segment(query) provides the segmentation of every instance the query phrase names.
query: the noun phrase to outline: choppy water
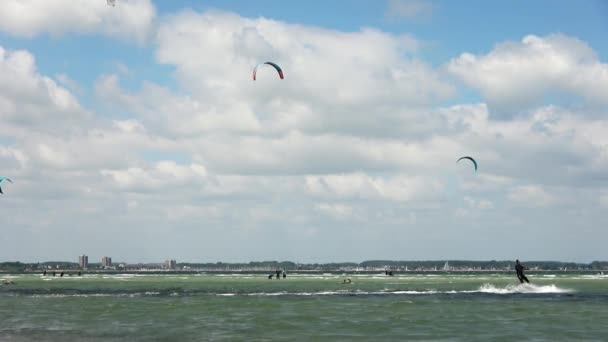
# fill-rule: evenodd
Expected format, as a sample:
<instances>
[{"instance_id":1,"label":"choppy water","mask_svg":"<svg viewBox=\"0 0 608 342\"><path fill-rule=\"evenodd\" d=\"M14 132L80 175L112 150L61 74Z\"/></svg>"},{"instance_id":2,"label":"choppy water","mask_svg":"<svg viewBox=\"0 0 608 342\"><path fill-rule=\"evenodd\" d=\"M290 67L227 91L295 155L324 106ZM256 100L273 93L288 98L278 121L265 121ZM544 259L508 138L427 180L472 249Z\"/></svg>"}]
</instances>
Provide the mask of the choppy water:
<instances>
[{"instance_id":1,"label":"choppy water","mask_svg":"<svg viewBox=\"0 0 608 342\"><path fill-rule=\"evenodd\" d=\"M381 275L288 275L287 279L267 279L265 275L243 274L205 275L86 275L82 277L43 277L39 275L0 275L0 280L13 280L14 285L0 285L0 341L58 341L83 340L87 341L224 340L234 341L291 340L301 341L337 340L386 341L409 340L589 340L606 341L608 335L608 276L577 274L533 274L529 276L533 284L518 285L514 275L502 274L407 274L388 277ZM343 278L352 278L352 284L343 284Z\"/></svg>"}]
</instances>

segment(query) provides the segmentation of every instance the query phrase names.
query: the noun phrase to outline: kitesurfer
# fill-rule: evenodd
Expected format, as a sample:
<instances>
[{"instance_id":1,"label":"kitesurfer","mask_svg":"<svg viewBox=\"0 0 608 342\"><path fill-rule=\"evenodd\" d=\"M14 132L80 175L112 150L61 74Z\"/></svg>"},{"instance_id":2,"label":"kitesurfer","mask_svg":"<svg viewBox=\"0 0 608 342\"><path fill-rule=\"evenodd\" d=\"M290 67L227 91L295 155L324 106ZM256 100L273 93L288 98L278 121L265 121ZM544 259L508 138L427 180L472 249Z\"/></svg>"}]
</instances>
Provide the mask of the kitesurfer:
<instances>
[{"instance_id":1,"label":"kitesurfer","mask_svg":"<svg viewBox=\"0 0 608 342\"><path fill-rule=\"evenodd\" d=\"M518 259L516 259L516 263L515 268L517 274L518 280L519 278L520 283L524 283L524 280L526 283L530 283L529 282L528 278L524 275L523 271L525 270L529 270L530 269L521 265Z\"/></svg>"},{"instance_id":2,"label":"kitesurfer","mask_svg":"<svg viewBox=\"0 0 608 342\"><path fill-rule=\"evenodd\" d=\"M282 272L283 278L284 280L286 277L286 272L284 271Z\"/></svg>"}]
</instances>

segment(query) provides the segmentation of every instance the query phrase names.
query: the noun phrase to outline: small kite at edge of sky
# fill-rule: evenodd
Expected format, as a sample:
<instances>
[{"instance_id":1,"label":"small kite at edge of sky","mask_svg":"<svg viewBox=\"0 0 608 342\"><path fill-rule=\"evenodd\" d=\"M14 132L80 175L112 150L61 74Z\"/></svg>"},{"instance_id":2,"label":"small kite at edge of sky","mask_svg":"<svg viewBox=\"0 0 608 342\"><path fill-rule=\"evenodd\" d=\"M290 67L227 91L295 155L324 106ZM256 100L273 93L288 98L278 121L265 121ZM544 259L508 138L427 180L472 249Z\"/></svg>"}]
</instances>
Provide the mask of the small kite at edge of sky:
<instances>
[{"instance_id":1,"label":"small kite at edge of sky","mask_svg":"<svg viewBox=\"0 0 608 342\"><path fill-rule=\"evenodd\" d=\"M477 172L478 166L478 165L475 159L469 156L463 156L457 160L457 164L460 160L465 159L467 159L471 161L474 164L475 172Z\"/></svg>"},{"instance_id":2,"label":"small kite at edge of sky","mask_svg":"<svg viewBox=\"0 0 608 342\"><path fill-rule=\"evenodd\" d=\"M256 79L256 75L258 67L264 64L266 64L270 65L275 68L278 73L280 78L283 79L284 79L284 75L282 69L276 64L272 62L267 62L259 64L253 69L253 78L254 82Z\"/></svg>"},{"instance_id":3,"label":"small kite at edge of sky","mask_svg":"<svg viewBox=\"0 0 608 342\"><path fill-rule=\"evenodd\" d=\"M0 184L5 180L11 183L13 182L8 178L4 177L0 177ZM0 194L3 194L1 187L0 188Z\"/></svg>"}]
</instances>

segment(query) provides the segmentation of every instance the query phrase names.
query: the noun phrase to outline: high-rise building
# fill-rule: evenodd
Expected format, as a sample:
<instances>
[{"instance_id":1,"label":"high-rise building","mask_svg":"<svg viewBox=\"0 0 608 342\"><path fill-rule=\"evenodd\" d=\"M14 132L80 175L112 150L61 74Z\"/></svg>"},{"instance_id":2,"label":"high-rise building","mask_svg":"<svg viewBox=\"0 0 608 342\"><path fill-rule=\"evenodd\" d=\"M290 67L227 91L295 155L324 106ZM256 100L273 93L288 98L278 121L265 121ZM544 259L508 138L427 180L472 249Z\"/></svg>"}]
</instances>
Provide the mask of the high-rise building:
<instances>
[{"instance_id":1,"label":"high-rise building","mask_svg":"<svg viewBox=\"0 0 608 342\"><path fill-rule=\"evenodd\" d=\"M176 260L170 259L172 260L166 260L165 263L165 268L171 269L175 269L176 267Z\"/></svg>"},{"instance_id":2,"label":"high-rise building","mask_svg":"<svg viewBox=\"0 0 608 342\"><path fill-rule=\"evenodd\" d=\"M101 266L104 267L108 267L112 266L112 261L111 257L104 256L101 261Z\"/></svg>"},{"instance_id":3,"label":"high-rise building","mask_svg":"<svg viewBox=\"0 0 608 342\"><path fill-rule=\"evenodd\" d=\"M88 256L83 254L79 256L79 266L81 269L85 269L88 268Z\"/></svg>"}]
</instances>

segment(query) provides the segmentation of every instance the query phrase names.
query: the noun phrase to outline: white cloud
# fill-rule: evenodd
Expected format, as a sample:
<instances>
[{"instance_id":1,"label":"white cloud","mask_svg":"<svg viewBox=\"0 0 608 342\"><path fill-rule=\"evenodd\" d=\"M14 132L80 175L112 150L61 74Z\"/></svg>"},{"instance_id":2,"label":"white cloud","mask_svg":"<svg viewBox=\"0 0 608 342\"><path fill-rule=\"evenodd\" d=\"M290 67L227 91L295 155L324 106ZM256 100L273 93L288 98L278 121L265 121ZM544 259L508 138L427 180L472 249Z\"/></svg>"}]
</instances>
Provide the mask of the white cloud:
<instances>
[{"instance_id":1,"label":"white cloud","mask_svg":"<svg viewBox=\"0 0 608 342\"><path fill-rule=\"evenodd\" d=\"M56 80L61 84L73 92L79 95L83 93L83 89L82 88L79 84L64 73L60 73L55 75Z\"/></svg>"},{"instance_id":2,"label":"white cloud","mask_svg":"<svg viewBox=\"0 0 608 342\"><path fill-rule=\"evenodd\" d=\"M420 43L408 35L395 35L368 28L353 33L292 24L266 19L250 19L223 12L207 12L203 14L184 12L162 21L158 33L157 59L161 63L175 66L181 85L190 92L192 104L198 104L199 116L222 113L232 125L240 121L231 118L233 112L240 113L248 123L251 116L257 116L257 122L267 129L287 130L292 129L321 132L330 130L381 135L380 131L389 127L393 135L406 131L413 131L412 126L420 128L416 120L417 110L424 110L424 106L446 98L453 94L453 89L431 66L413 56ZM279 81L271 68L260 70L258 80L251 81L251 72L254 66L268 60L276 61L285 71L285 79ZM390 126L380 125L379 122L391 122Z\"/></svg>"},{"instance_id":3,"label":"white cloud","mask_svg":"<svg viewBox=\"0 0 608 342\"><path fill-rule=\"evenodd\" d=\"M436 197L443 187L440 182L420 177L413 177L399 176L387 179L379 177L371 177L367 175L359 173L351 174L319 176L306 176L306 188L308 193L324 198L389 200L398 201L411 201L417 199L431 199Z\"/></svg>"},{"instance_id":4,"label":"white cloud","mask_svg":"<svg viewBox=\"0 0 608 342\"><path fill-rule=\"evenodd\" d=\"M556 34L543 37L529 35L523 38L521 42L508 42L499 44L486 55L475 55L467 52L454 59L448 65L448 70L471 87L478 89L491 105L495 105L500 108L517 109L529 104L543 103L546 95L567 93L581 97L592 103L604 105L608 104L608 64L602 63L594 50L582 41L565 35Z\"/></svg>"},{"instance_id":5,"label":"white cloud","mask_svg":"<svg viewBox=\"0 0 608 342\"><path fill-rule=\"evenodd\" d=\"M156 14L156 10L150 0L138 0L118 1L115 7L108 6L104 1L38 0L5 0L0 3L0 31L17 36L30 38L45 33L55 36L71 33L81 34L86 33L101 33L112 37L134 39L142 42L147 39L151 32Z\"/></svg>"},{"instance_id":6,"label":"white cloud","mask_svg":"<svg viewBox=\"0 0 608 342\"><path fill-rule=\"evenodd\" d=\"M518 204L530 207L545 207L555 203L555 199L540 186L536 185L527 185L523 186L519 186L511 189L508 195L508 199Z\"/></svg>"},{"instance_id":7,"label":"white cloud","mask_svg":"<svg viewBox=\"0 0 608 342\"><path fill-rule=\"evenodd\" d=\"M202 183L207 174L205 167L198 164L192 164L188 166L182 166L177 164L173 161L160 161L151 167L146 169L136 167L132 167L125 170L100 170L101 175L110 177L119 188L127 190L133 190L142 189L146 190L166 187L185 186L183 185L192 186Z\"/></svg>"},{"instance_id":8,"label":"white cloud","mask_svg":"<svg viewBox=\"0 0 608 342\"><path fill-rule=\"evenodd\" d=\"M156 260L159 248L179 259L276 258L307 260L312 252L320 258L358 260L397 250L396 258L433 256L423 246L434 245L456 256L469 256L457 245L477 239L491 226L494 234L523 231L538 223L538 233L568 235L566 226L579 223L592 232L605 218L600 206L608 172L608 122L595 108L551 105L526 109L526 114L507 121L493 121L488 104L459 104L438 109L439 101L449 99L453 89L433 67L416 57L420 42L409 36L395 35L373 29L345 32L263 19L251 19L221 12L184 12L162 20L156 53L159 62L171 65L179 84L172 88L143 80L137 88L139 72L129 73L130 64L117 73L129 78L123 85L117 75L102 75L94 85L104 107L93 114L84 109L68 76L53 73L59 84L37 71L34 57L28 52L3 52L0 66L0 175L15 179L2 203L8 214L0 227L8 242L0 242L0 260L13 255L34 258L21 250L10 252L6 247L27 240L47 255L70 256L86 250L91 255L111 250L129 254L124 259ZM263 70L257 82L250 79L252 66L262 60L279 60L287 76L279 81L271 68ZM455 162L462 155L476 156L480 170L475 174L469 165ZM73 236L77 252L53 242L65 235ZM492 253L511 253L511 246L492 243ZM346 241L352 248L345 252L334 247ZM522 206L534 205L547 210L522 210ZM276 240L284 242L281 246L267 247Z\"/></svg>"},{"instance_id":9,"label":"white cloud","mask_svg":"<svg viewBox=\"0 0 608 342\"><path fill-rule=\"evenodd\" d=\"M0 125L1 131L0 136L10 131L15 134L29 134L36 130L54 133L65 132L70 129L77 130L76 124L90 117L90 113L83 109L74 95L67 89L62 87L49 77L43 76L37 73L34 56L30 53L22 50L10 51L0 47Z\"/></svg>"},{"instance_id":10,"label":"white cloud","mask_svg":"<svg viewBox=\"0 0 608 342\"><path fill-rule=\"evenodd\" d=\"M484 105L459 105L441 110L448 119L455 134L449 140L458 148L453 155L473 155L478 160L479 168L478 175L467 180L466 187L471 190L489 190L519 181L551 185L567 184L581 186L589 186L599 179L601 174L608 171L608 161L605 147L608 142L603 131L608 121L604 119L588 118L584 109L565 110L555 106L547 106L528 111L526 115L507 121L496 121L489 119L488 108Z\"/></svg>"}]
</instances>

